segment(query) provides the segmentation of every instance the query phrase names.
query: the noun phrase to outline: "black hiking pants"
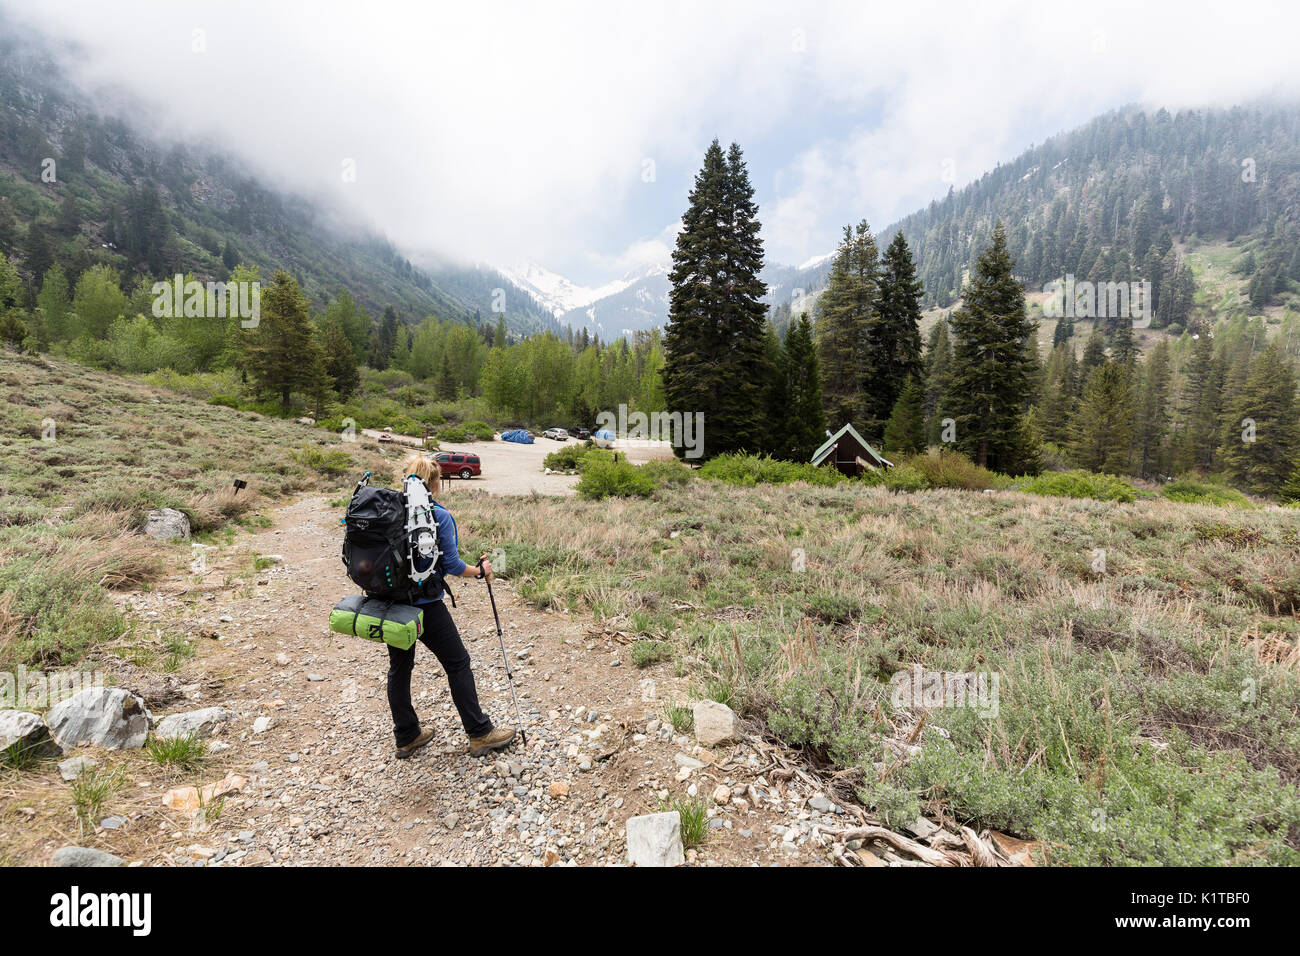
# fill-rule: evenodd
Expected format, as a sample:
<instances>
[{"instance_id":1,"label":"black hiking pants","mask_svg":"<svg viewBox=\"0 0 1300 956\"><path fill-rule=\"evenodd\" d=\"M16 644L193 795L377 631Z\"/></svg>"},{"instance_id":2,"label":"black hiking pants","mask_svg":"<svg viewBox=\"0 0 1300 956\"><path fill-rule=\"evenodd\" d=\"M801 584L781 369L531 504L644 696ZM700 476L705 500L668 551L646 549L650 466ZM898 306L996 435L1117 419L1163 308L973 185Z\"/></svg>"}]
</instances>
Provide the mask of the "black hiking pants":
<instances>
[{"instance_id":1,"label":"black hiking pants","mask_svg":"<svg viewBox=\"0 0 1300 956\"><path fill-rule=\"evenodd\" d=\"M469 656L444 601L438 600L422 606L424 629L420 641L436 655L446 674L452 698L467 736L482 737L493 729L493 724L480 708ZM411 700L411 677L415 661L416 645L404 651L387 644L391 664L387 676L387 694L394 723L394 733L397 746L405 746L416 739L420 731L419 720Z\"/></svg>"}]
</instances>

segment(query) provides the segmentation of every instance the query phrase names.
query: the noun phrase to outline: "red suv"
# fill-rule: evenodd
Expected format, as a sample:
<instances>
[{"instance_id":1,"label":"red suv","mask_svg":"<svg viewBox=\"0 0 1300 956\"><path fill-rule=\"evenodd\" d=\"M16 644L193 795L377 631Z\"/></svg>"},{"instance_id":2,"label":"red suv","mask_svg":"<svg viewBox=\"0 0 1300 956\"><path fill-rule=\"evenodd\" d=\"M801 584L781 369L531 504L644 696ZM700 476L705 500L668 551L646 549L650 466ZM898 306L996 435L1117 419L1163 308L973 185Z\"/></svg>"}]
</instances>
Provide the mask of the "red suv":
<instances>
[{"instance_id":1,"label":"red suv","mask_svg":"<svg viewBox=\"0 0 1300 956\"><path fill-rule=\"evenodd\" d=\"M442 477L458 477L465 479L481 475L481 464L479 456L475 455L459 453L440 453L435 455Z\"/></svg>"}]
</instances>

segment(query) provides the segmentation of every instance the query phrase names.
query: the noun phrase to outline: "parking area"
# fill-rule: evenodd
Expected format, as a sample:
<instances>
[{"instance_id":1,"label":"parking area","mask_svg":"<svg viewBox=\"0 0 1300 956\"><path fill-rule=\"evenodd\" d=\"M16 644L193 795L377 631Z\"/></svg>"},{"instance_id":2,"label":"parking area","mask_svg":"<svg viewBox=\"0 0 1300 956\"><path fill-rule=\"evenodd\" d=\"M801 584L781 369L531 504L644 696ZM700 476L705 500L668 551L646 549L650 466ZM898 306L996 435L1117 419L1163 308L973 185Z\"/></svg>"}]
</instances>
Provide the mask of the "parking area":
<instances>
[{"instance_id":1,"label":"parking area","mask_svg":"<svg viewBox=\"0 0 1300 956\"><path fill-rule=\"evenodd\" d=\"M539 437L530 445L502 441L498 438L490 442L441 443L439 451L479 455L481 462L482 475L468 480L449 478L444 483L445 495L452 495L462 488L469 487L501 495L526 495L534 493L550 495L574 495L577 475L545 474L543 461L548 454L568 444L581 444L575 439L560 441ZM657 459L670 459L674 456L668 442L635 441L629 442L618 441L613 449L635 464ZM420 440L398 435L390 435L392 442L420 447ZM363 431L363 437L378 441L381 432L367 429Z\"/></svg>"}]
</instances>

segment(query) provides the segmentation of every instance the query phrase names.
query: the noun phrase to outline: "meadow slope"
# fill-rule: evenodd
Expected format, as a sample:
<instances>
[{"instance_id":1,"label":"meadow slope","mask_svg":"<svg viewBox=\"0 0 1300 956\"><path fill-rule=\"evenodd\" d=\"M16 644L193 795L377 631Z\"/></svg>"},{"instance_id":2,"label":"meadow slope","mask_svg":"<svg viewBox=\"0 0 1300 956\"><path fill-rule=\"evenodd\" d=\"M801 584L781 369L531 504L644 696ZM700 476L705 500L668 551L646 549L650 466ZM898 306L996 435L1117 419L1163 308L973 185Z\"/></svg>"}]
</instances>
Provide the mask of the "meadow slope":
<instances>
[{"instance_id":1,"label":"meadow slope","mask_svg":"<svg viewBox=\"0 0 1300 956\"><path fill-rule=\"evenodd\" d=\"M1042 858L1055 863L1300 863L1300 654L1300 512L1279 508L1222 508L1149 499L1126 504L1039 497L1015 491L894 493L860 485L740 488L690 477L643 500L492 496L465 484L450 491L466 554L502 549L512 600L603 637L576 655L559 632L537 631L584 681L600 682L613 653L689 695L721 699L798 753L838 802L857 804L896 829L924 814L943 825L995 829L1040 842ZM211 678L192 602L206 589L219 601L251 600L258 585L260 536L273 532L271 505L316 492L309 520L318 538L335 520L355 471L392 469L397 451L335 443L327 432L201 402L71 365L5 354L0 372L4 419L0 452L0 669L102 665L117 673ZM911 668L996 678L996 707L929 707L895 698L892 679ZM180 588L193 556L189 545L158 546L138 533L145 511L162 504L186 509L218 568ZM227 655L213 686L264 679L239 674L239 655ZM287 612L297 622L313 610L304 593ZM6 785L21 791L24 769L6 769ZM237 499L228 489L237 475L251 484ZM176 601L161 603L150 594L165 585ZM55 441L42 441L47 418L56 423Z\"/></svg>"}]
</instances>

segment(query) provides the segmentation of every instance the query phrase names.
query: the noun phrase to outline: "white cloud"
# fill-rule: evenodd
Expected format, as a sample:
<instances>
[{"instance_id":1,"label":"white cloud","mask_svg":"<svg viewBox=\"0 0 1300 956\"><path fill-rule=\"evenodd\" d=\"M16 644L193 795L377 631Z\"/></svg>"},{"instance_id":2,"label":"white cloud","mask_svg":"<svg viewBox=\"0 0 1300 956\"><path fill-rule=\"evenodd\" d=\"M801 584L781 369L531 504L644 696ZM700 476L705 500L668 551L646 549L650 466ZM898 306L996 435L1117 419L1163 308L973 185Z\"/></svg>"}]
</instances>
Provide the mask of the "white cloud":
<instances>
[{"instance_id":1,"label":"white cloud","mask_svg":"<svg viewBox=\"0 0 1300 956\"><path fill-rule=\"evenodd\" d=\"M769 259L797 263L834 245L841 224L866 216L878 228L946 190L940 164L951 157L958 186L1037 140L1130 100L1175 106L1234 102L1272 92L1296 94L1298 69L1292 49L1300 14L1281 4L1168 3L1137 8L1123 3L984 3L974 6L907 3L515 4L430 4L230 0L167 4L0 0L18 17L87 46L77 68L91 81L112 81L158 104L167 126L181 137L210 136L281 184L346 202L401 243L487 261L587 262L623 272L663 255L675 228L640 240L653 226L626 226L647 158L655 161L665 202L658 223L680 216L689 182L675 192L662 178L668 170L694 168L713 135L745 145L760 196ZM783 169L756 167L755 160L811 110L826 120ZM342 182L343 160L356 160L356 183ZM192 51L195 29L206 30L206 53Z\"/></svg>"}]
</instances>

